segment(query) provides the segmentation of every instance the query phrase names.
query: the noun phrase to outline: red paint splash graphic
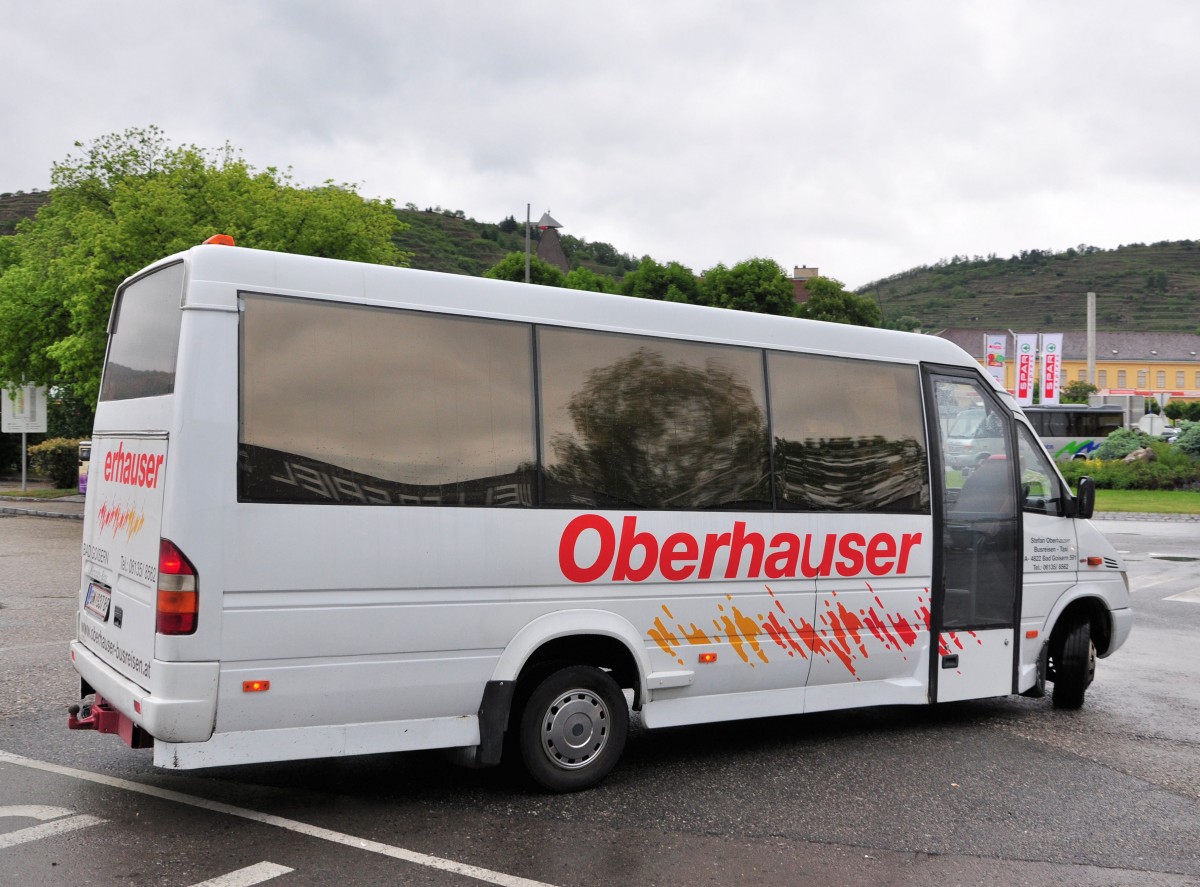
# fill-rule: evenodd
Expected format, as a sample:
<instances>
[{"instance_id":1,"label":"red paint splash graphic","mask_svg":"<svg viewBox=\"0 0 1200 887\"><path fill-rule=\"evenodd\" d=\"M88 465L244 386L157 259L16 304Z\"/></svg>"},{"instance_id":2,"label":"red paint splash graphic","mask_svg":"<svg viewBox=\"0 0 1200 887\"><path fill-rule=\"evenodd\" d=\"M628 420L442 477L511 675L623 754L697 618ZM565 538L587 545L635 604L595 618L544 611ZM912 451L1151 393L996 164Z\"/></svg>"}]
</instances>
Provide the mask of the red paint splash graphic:
<instances>
[{"instance_id":1,"label":"red paint splash graphic","mask_svg":"<svg viewBox=\"0 0 1200 887\"><path fill-rule=\"evenodd\" d=\"M943 656L950 655L955 648L960 651L965 649L963 641L960 640L957 632L943 632L939 637L939 654ZM968 630L964 633L968 635L981 647L984 642L977 632Z\"/></svg>"},{"instance_id":2,"label":"red paint splash graphic","mask_svg":"<svg viewBox=\"0 0 1200 887\"><path fill-rule=\"evenodd\" d=\"M879 596L874 597L874 606L854 612L838 601L836 592L822 602L824 610L817 618L819 629L803 618L791 618L770 586L765 586L774 609L751 620L735 605L727 612L724 604L717 604L721 615L712 621L717 633L711 637L693 623L687 629L679 622L672 631L660 616L655 619L647 634L659 647L682 665L684 661L679 652L685 640L692 645L709 645L727 640L742 661L754 668L756 660L767 664L769 645L759 639L763 634L789 657L807 660L810 654L831 662L831 655L857 678L857 662L870 656L868 636L873 637L887 650L902 654L916 645L922 631L929 631L930 614L924 597L918 597L912 621L899 613L888 612ZM664 604L661 609L670 621L675 618ZM874 594L869 582L866 587Z\"/></svg>"},{"instance_id":3,"label":"red paint splash graphic","mask_svg":"<svg viewBox=\"0 0 1200 887\"><path fill-rule=\"evenodd\" d=\"M114 538L120 533L124 532L127 540L131 539L140 532L145 522L144 512L125 509L118 505L102 503L97 512L97 518L98 530L101 537L110 527Z\"/></svg>"}]
</instances>

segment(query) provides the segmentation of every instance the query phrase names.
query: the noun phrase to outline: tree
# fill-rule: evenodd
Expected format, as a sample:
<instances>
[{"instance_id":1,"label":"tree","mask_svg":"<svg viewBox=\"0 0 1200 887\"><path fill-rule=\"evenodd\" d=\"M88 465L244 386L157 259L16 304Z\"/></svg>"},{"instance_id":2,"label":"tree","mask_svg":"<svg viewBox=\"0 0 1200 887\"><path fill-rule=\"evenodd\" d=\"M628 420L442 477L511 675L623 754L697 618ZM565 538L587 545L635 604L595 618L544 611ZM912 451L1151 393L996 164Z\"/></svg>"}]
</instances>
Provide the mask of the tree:
<instances>
[{"instance_id":1,"label":"tree","mask_svg":"<svg viewBox=\"0 0 1200 887\"><path fill-rule=\"evenodd\" d=\"M1159 269L1148 272L1146 280L1145 289L1152 292L1166 292L1168 288L1168 277L1166 271Z\"/></svg>"},{"instance_id":2,"label":"tree","mask_svg":"<svg viewBox=\"0 0 1200 887\"><path fill-rule=\"evenodd\" d=\"M510 252L505 258L484 272L483 276L492 279L525 282L525 254L521 252ZM558 287L565 286L566 277L560 269L534 256L530 256L530 283Z\"/></svg>"},{"instance_id":3,"label":"tree","mask_svg":"<svg viewBox=\"0 0 1200 887\"><path fill-rule=\"evenodd\" d=\"M295 185L289 173L271 167L257 173L228 145L213 153L191 146L171 147L159 129L152 127L102 137L86 145L75 144L84 151L52 166L50 202L0 247L0 380L24 380L68 387L84 403L95 403L106 342L106 328L115 289L123 279L154 260L198 244L214 233L231 234L240 246L385 264L402 264L407 257L393 245L392 237L403 228L390 201L366 200L354 192L354 185L328 182L310 189Z\"/></svg>"},{"instance_id":4,"label":"tree","mask_svg":"<svg viewBox=\"0 0 1200 887\"><path fill-rule=\"evenodd\" d=\"M751 258L728 268L721 263L705 272L701 284L701 291L706 303L716 307L793 317L796 309L793 284L789 281L783 269L773 259Z\"/></svg>"},{"instance_id":5,"label":"tree","mask_svg":"<svg viewBox=\"0 0 1200 887\"><path fill-rule=\"evenodd\" d=\"M872 327L879 327L882 323L882 314L873 299L858 296L846 290L841 282L831 278L818 276L808 279L806 287L810 297L798 307L798 316L810 319Z\"/></svg>"},{"instance_id":6,"label":"tree","mask_svg":"<svg viewBox=\"0 0 1200 887\"><path fill-rule=\"evenodd\" d=\"M915 332L920 331L922 324L921 320L917 317L913 315L903 315L887 324L887 328L908 332Z\"/></svg>"},{"instance_id":7,"label":"tree","mask_svg":"<svg viewBox=\"0 0 1200 887\"><path fill-rule=\"evenodd\" d=\"M1084 380L1072 380L1063 385L1060 392L1060 402L1065 403L1084 404L1088 403L1089 395L1097 393L1099 389L1094 385Z\"/></svg>"},{"instance_id":8,"label":"tree","mask_svg":"<svg viewBox=\"0 0 1200 887\"><path fill-rule=\"evenodd\" d=\"M617 283L610 277L596 273L587 267L580 266L571 270L565 277L565 286L570 289L598 292L617 293Z\"/></svg>"},{"instance_id":9,"label":"tree","mask_svg":"<svg viewBox=\"0 0 1200 887\"><path fill-rule=\"evenodd\" d=\"M701 301L700 288L692 270L674 261L664 266L645 255L635 270L628 273L622 278L620 292L625 295L658 300L667 300L670 294L670 301L687 302L695 304Z\"/></svg>"}]
</instances>

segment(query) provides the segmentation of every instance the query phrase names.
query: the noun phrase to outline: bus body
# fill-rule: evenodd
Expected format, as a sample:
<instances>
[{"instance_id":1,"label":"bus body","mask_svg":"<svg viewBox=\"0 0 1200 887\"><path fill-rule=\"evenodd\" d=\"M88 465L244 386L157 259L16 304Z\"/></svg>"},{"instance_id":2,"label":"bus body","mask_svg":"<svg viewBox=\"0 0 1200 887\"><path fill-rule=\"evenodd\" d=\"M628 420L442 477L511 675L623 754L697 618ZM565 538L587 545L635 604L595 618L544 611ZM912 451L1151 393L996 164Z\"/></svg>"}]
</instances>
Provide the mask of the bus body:
<instances>
[{"instance_id":1,"label":"bus body","mask_svg":"<svg viewBox=\"0 0 1200 887\"><path fill-rule=\"evenodd\" d=\"M1031 425L1055 460L1088 459L1112 432L1124 427L1124 410L1121 406L1065 404L1061 405L1037 405L1024 407L1024 412Z\"/></svg>"},{"instance_id":2,"label":"bus body","mask_svg":"<svg viewBox=\"0 0 1200 887\"><path fill-rule=\"evenodd\" d=\"M1012 400L957 346L932 337L219 246L199 246L131 276L117 292L94 431L73 661L88 703L71 709L70 727L118 733L130 746L153 746L155 765L182 768L432 748L449 748L462 764L495 765L507 745L541 786L560 792L601 780L621 754L631 703L649 728L887 704L922 704L1043 691L1051 679L1057 706L1080 706L1096 662L1122 645L1132 622L1123 560L1090 524L1090 481L1074 498ZM960 411L983 409L1002 429L1002 449L969 473L948 467L944 434Z\"/></svg>"}]
</instances>

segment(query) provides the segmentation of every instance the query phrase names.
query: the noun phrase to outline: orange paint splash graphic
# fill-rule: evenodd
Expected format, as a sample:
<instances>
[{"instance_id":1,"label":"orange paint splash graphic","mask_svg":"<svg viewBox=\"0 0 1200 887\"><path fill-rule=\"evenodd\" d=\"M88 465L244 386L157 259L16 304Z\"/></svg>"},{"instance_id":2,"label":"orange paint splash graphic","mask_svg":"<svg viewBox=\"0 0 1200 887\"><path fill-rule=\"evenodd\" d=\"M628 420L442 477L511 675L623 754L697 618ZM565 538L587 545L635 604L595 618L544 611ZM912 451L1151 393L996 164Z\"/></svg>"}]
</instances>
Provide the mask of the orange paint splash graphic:
<instances>
[{"instance_id":1,"label":"orange paint splash graphic","mask_svg":"<svg viewBox=\"0 0 1200 887\"><path fill-rule=\"evenodd\" d=\"M114 539L119 533L124 532L127 540L131 539L141 531L145 522L144 512L131 509L124 509L120 506L102 503L97 512L98 531L102 536L106 530L111 528Z\"/></svg>"},{"instance_id":2,"label":"orange paint splash graphic","mask_svg":"<svg viewBox=\"0 0 1200 887\"><path fill-rule=\"evenodd\" d=\"M680 624L676 624L679 635L668 629L661 617L656 617L653 626L648 632L649 637L665 652L676 659L683 666L684 660L678 656L678 650L682 645L679 634L691 645L706 645L712 643L708 635L693 623L686 629ZM674 618L667 606L663 605L662 610L669 620Z\"/></svg>"},{"instance_id":3,"label":"orange paint splash graphic","mask_svg":"<svg viewBox=\"0 0 1200 887\"><path fill-rule=\"evenodd\" d=\"M768 658L758 642L758 636L764 632L763 627L743 614L737 607L732 607L732 616L723 616L713 621L718 631L724 630L727 637L742 661L754 666L746 649L747 645L762 663L768 663ZM724 612L724 605L718 605L718 609Z\"/></svg>"},{"instance_id":4,"label":"orange paint splash graphic","mask_svg":"<svg viewBox=\"0 0 1200 887\"><path fill-rule=\"evenodd\" d=\"M930 615L923 596L917 598L918 607L910 618L887 610L880 597L874 596L874 605L854 612L836 599L836 592L821 602L824 610L817 618L819 629L803 618L792 618L769 585L765 587L772 601L772 610L752 620L736 606L716 605L721 615L712 620L717 633L712 638L692 622L689 629L677 622L673 631L660 615L647 633L658 647L682 665L685 660L680 656L683 640L692 645L706 645L728 641L741 661L753 667L759 662L769 663L768 650L770 645L759 639L764 635L789 657L807 660L810 653L829 662L833 656L852 675L857 677L857 662L870 656L868 641L872 637L886 650L903 655L917 644L921 632L929 630ZM664 604L661 610L671 622L675 618ZM867 588L874 595L874 591L868 583Z\"/></svg>"}]
</instances>

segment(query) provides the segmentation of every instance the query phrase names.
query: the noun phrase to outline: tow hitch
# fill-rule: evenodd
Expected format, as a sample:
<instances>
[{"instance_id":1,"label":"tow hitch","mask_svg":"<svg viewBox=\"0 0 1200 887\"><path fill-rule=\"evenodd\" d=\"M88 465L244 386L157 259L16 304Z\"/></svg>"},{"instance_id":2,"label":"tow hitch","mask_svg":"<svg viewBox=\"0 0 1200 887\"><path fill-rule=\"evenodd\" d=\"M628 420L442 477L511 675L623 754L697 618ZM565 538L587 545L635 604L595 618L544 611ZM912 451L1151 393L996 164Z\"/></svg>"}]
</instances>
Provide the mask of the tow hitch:
<instances>
[{"instance_id":1,"label":"tow hitch","mask_svg":"<svg viewBox=\"0 0 1200 887\"><path fill-rule=\"evenodd\" d=\"M95 730L101 733L117 734L128 745L133 748L152 748L154 740L152 736L119 711L115 709L97 693L94 703L74 704L68 708L68 728L72 730Z\"/></svg>"}]
</instances>

